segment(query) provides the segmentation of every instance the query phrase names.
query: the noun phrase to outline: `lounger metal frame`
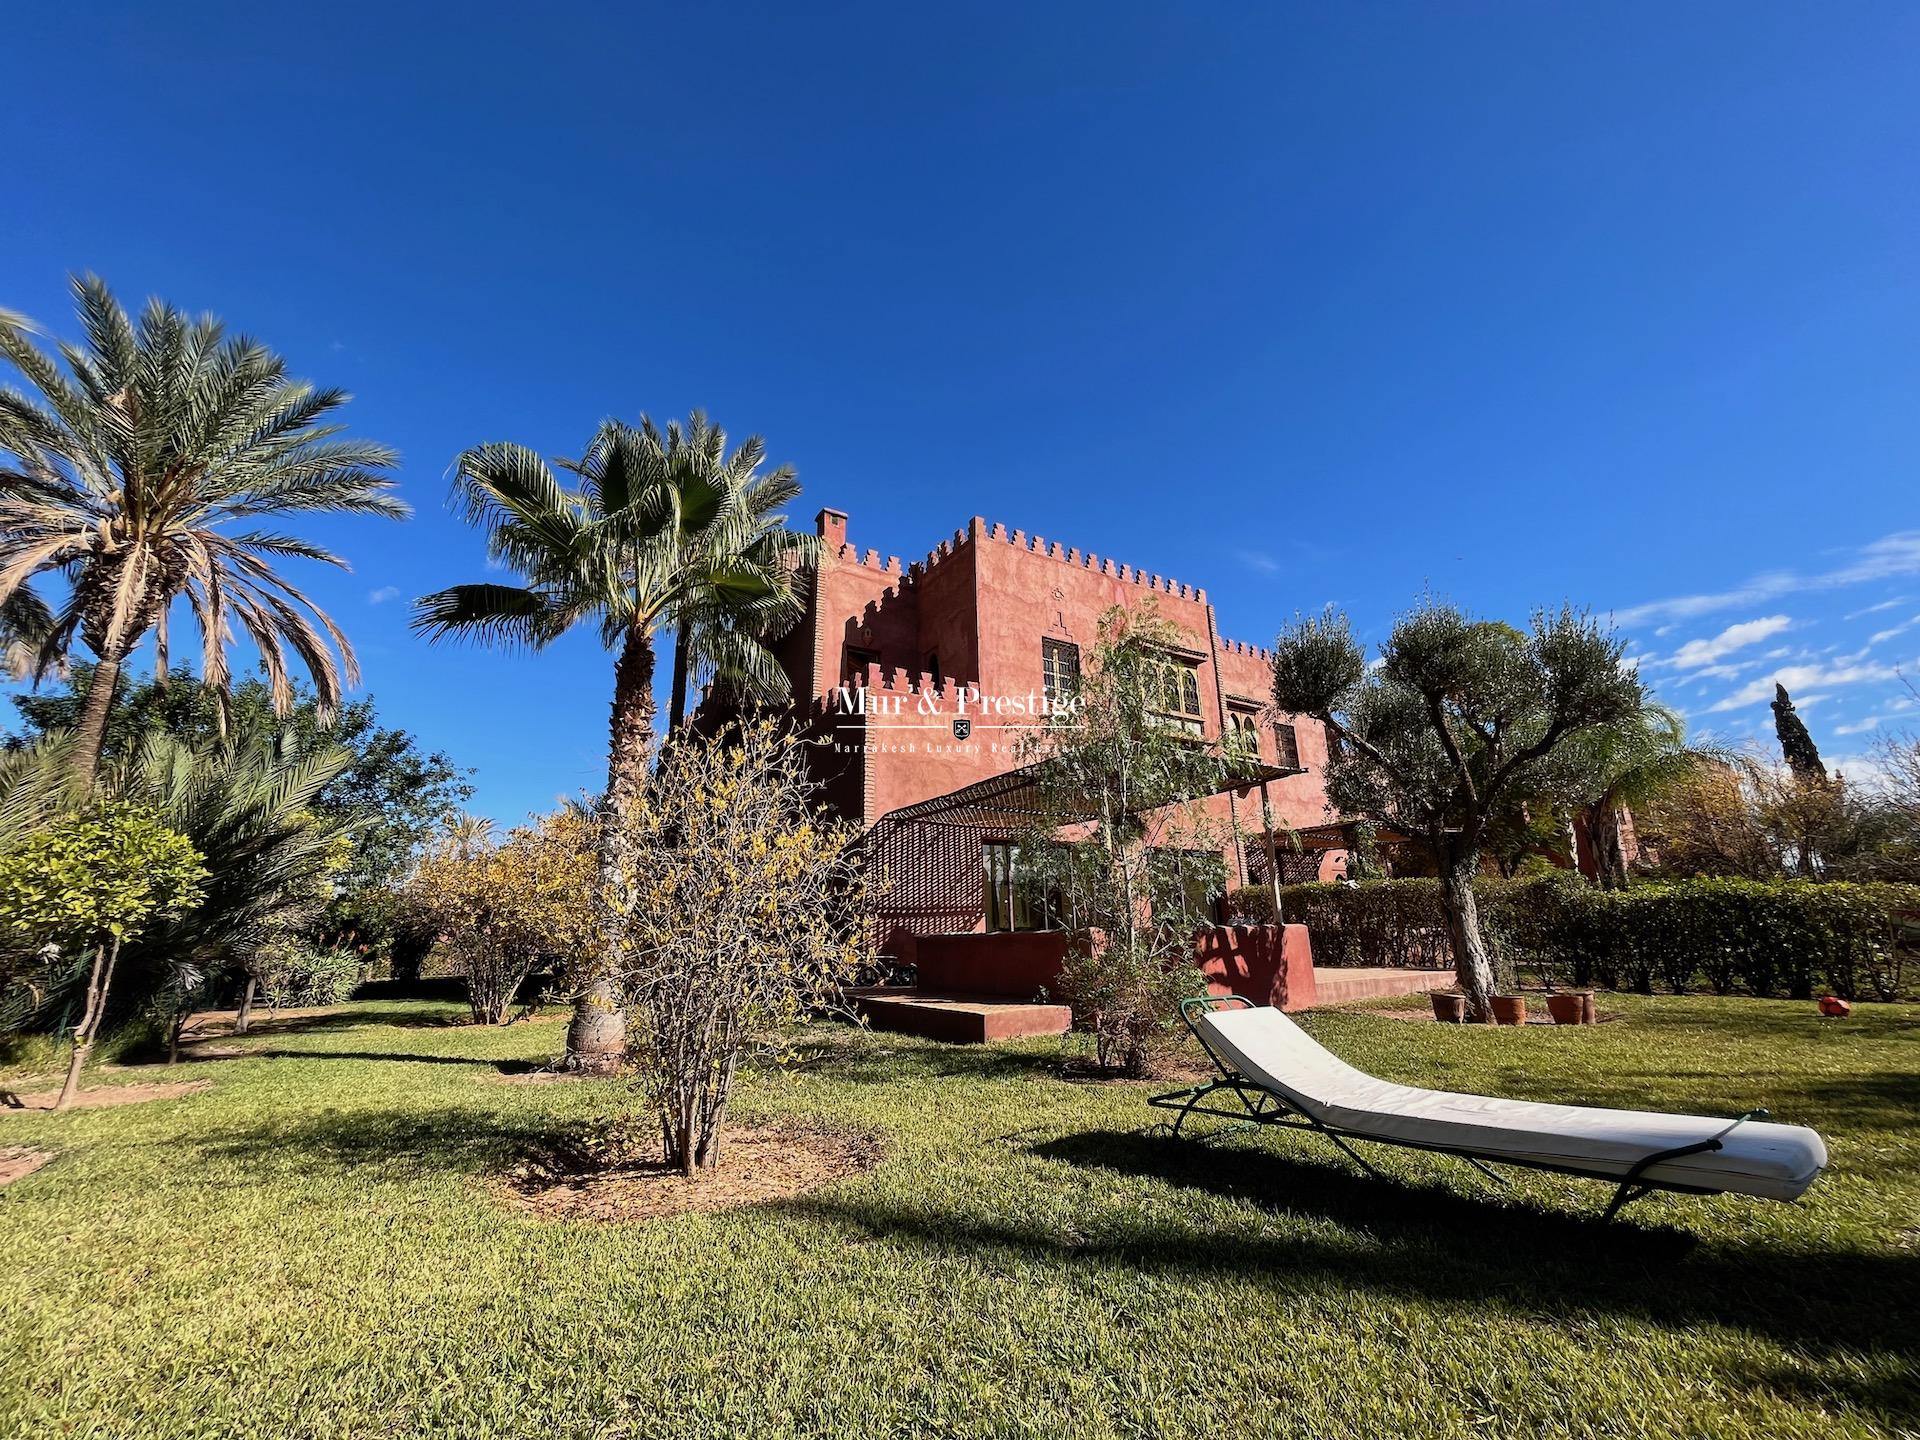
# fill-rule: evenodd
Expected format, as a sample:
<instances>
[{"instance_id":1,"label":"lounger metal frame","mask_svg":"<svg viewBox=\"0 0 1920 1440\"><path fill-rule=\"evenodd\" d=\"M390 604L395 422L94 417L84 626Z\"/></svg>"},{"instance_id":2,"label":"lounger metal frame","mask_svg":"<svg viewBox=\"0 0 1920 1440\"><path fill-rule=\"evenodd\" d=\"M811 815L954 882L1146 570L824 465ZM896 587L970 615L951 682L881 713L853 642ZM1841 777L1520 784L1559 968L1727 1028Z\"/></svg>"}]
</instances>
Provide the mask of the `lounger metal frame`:
<instances>
[{"instance_id":1,"label":"lounger metal frame","mask_svg":"<svg viewBox=\"0 0 1920 1440\"><path fill-rule=\"evenodd\" d=\"M1615 1177L1552 1162L1471 1151L1463 1147L1367 1134L1329 1125L1238 1072L1213 1048L1193 1015L1236 1004L1249 1009L1260 1008L1244 996L1191 996L1179 1003L1180 1016L1220 1074L1202 1084L1149 1097L1149 1105L1179 1112L1171 1130L1178 1137L1187 1118L1198 1113L1239 1122L1215 1135L1266 1125L1314 1132L1327 1139L1373 1177L1386 1178L1348 1143L1355 1140L1451 1155L1464 1161L1503 1187L1509 1181L1489 1167L1494 1163L1587 1179L1611 1180ZM1645 1178L1649 1169L1684 1156L1721 1149L1723 1139L1743 1122L1770 1118L1768 1110L1756 1109L1734 1119L1712 1138L1646 1156L1627 1170L1600 1219L1610 1222L1624 1206L1656 1190L1687 1194L1725 1193L1712 1187L1692 1186ZM1230 1094L1240 1103L1238 1111L1201 1103L1221 1094Z\"/></svg>"}]
</instances>

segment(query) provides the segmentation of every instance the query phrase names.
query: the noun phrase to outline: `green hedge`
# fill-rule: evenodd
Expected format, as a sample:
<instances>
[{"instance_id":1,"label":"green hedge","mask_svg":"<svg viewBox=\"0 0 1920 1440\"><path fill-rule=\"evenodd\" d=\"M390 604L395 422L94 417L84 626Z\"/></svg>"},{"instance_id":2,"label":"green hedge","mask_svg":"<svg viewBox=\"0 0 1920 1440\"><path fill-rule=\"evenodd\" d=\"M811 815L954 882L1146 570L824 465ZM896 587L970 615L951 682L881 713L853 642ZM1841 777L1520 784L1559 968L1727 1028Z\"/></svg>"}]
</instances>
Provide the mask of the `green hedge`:
<instances>
[{"instance_id":1,"label":"green hedge","mask_svg":"<svg viewBox=\"0 0 1920 1440\"><path fill-rule=\"evenodd\" d=\"M1832 884L1703 879L1609 891L1592 888L1568 873L1535 879L1475 884L1484 931L1503 971L1530 970L1554 984L1651 992L1658 989L1808 998L1817 992L1892 1000L1903 991L1903 961L1920 946L1920 886ZM1331 966L1397 964L1441 968L1451 965L1437 880L1408 879L1347 884L1315 883L1282 887L1285 920L1309 926L1316 964ZM1272 921L1272 893L1263 886L1236 890L1229 903L1235 917L1255 924Z\"/></svg>"}]
</instances>

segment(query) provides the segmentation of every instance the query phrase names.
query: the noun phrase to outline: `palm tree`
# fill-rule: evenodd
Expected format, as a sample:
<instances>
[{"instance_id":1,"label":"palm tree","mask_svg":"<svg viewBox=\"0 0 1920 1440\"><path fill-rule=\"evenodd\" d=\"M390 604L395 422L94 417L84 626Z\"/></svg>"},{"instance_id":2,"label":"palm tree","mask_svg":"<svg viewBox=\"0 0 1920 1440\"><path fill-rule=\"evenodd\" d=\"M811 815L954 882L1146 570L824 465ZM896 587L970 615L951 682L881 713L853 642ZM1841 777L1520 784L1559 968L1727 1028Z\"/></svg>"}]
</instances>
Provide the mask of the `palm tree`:
<instances>
[{"instance_id":1,"label":"palm tree","mask_svg":"<svg viewBox=\"0 0 1920 1440\"><path fill-rule=\"evenodd\" d=\"M1715 748L1687 744L1684 720L1670 708L1650 701L1629 722L1598 733L1589 741L1584 770L1589 777L1586 802L1576 809L1572 822L1582 829L1595 860L1597 876L1603 888L1624 889L1628 878L1624 836L1625 817L1636 807L1643 807L1692 775L1706 762L1728 758Z\"/></svg>"},{"instance_id":2,"label":"palm tree","mask_svg":"<svg viewBox=\"0 0 1920 1440\"><path fill-rule=\"evenodd\" d=\"M796 579L804 567L818 563L821 545L815 536L789 530L782 509L801 493L791 466L759 474L766 450L761 437L749 437L728 457L725 432L696 410L685 425L670 421L663 437L644 416L641 427L667 455L669 481L677 494L677 521L685 554L698 558L714 583L692 596L675 614L668 730L674 732L685 722L690 686L712 680L734 694L770 702L785 700L791 687L769 646L792 628L804 610Z\"/></svg>"},{"instance_id":3,"label":"palm tree","mask_svg":"<svg viewBox=\"0 0 1920 1440\"><path fill-rule=\"evenodd\" d=\"M52 625L52 617L43 600L29 586L21 585L0 606L0 670L14 680L23 680L36 673L39 652Z\"/></svg>"},{"instance_id":4,"label":"palm tree","mask_svg":"<svg viewBox=\"0 0 1920 1440\"><path fill-rule=\"evenodd\" d=\"M523 585L476 583L451 587L416 601L414 627L432 639L462 635L502 646L541 649L580 623L596 622L603 644L616 655L609 733L608 782L601 800L600 883L610 915L617 916L631 872L626 821L645 786L654 740L655 633L660 626L720 614L724 595L759 596L770 587L767 566L753 538L769 519L766 506L757 516L736 489L700 481L701 468L686 450L688 432L711 433L697 416L679 438L683 454L672 456L673 430L604 421L581 460L559 462L581 482L577 491L565 489L541 457L521 445L489 444L464 452L455 465L454 500L469 522L487 529L489 558L521 576ZM616 966L614 925L582 981L568 1038L570 1062L583 1069L608 1069L624 1050L624 1020ZM721 466L714 472L747 479L758 462L757 448L746 467Z\"/></svg>"},{"instance_id":5,"label":"palm tree","mask_svg":"<svg viewBox=\"0 0 1920 1440\"><path fill-rule=\"evenodd\" d=\"M285 737L245 733L228 742L198 747L166 734L148 737L121 784L127 794L146 800L170 829L186 836L204 859L209 876L201 902L179 916L156 924L131 948L128 963L152 968L155 987L190 999L200 987L181 982L187 974L240 973L244 988L234 1033L244 1033L257 980L270 951L318 914L330 895L331 877L361 821L329 816L312 808L322 791L352 763L352 752L335 744L298 748Z\"/></svg>"},{"instance_id":6,"label":"palm tree","mask_svg":"<svg viewBox=\"0 0 1920 1440\"><path fill-rule=\"evenodd\" d=\"M256 523L300 512L360 513L399 518L409 513L384 473L397 459L384 445L341 438L343 426L321 422L349 397L287 377L284 359L208 316L194 317L151 299L136 325L97 276L73 281L87 346L58 345L62 366L34 345L21 317L0 311L0 350L38 394L0 389L0 607L35 574L58 570L70 583L69 595L50 618L34 664L40 674L66 654L76 634L98 659L98 672L77 728L72 763L89 782L98 770L106 723L123 663L150 633L156 641L156 674L168 673L171 603L184 596L201 637L203 678L224 696L229 680L227 649L236 621L260 652L277 709L290 708L289 651L310 674L323 706L330 709L358 675L352 648L337 625L273 568L282 559L308 559L346 567L332 552Z\"/></svg>"}]
</instances>

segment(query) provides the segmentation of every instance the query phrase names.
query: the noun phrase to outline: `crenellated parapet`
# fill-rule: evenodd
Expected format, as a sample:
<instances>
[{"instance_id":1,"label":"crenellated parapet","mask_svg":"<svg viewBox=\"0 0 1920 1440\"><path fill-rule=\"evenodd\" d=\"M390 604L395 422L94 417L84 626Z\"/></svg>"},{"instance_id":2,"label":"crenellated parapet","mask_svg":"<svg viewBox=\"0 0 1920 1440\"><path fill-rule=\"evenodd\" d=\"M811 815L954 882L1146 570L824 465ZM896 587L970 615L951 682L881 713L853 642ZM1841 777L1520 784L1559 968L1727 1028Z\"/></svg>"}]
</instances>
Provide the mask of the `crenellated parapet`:
<instances>
[{"instance_id":1,"label":"crenellated parapet","mask_svg":"<svg viewBox=\"0 0 1920 1440\"><path fill-rule=\"evenodd\" d=\"M999 521L990 524L976 516L971 525L975 536L1067 565L1182 599L1205 604L1206 593L1203 587L1193 586L1106 558L1033 535L1017 528L1011 530Z\"/></svg>"}]
</instances>

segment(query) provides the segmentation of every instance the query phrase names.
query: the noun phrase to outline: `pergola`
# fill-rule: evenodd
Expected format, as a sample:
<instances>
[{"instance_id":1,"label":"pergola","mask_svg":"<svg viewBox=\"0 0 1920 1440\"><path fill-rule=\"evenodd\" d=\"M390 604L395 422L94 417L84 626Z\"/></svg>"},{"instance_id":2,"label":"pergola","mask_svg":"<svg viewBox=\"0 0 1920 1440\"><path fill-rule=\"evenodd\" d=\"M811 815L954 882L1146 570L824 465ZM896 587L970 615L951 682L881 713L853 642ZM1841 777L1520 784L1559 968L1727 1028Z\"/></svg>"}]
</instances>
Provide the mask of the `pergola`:
<instances>
[{"instance_id":1,"label":"pergola","mask_svg":"<svg viewBox=\"0 0 1920 1440\"><path fill-rule=\"evenodd\" d=\"M1038 802L1049 771L1058 761L1041 760L889 812L881 821L959 826L987 833L1007 833L1020 830L1045 814ZM1229 792L1244 792L1272 781L1304 773L1303 767L1278 767L1254 759L1233 759L1221 784L1143 809L1160 809ZM1089 803L1082 812L1068 815L1067 823L1097 819L1100 811Z\"/></svg>"},{"instance_id":2,"label":"pergola","mask_svg":"<svg viewBox=\"0 0 1920 1440\"><path fill-rule=\"evenodd\" d=\"M868 832L869 873L873 876L874 914L881 941L902 929L919 935L972 929L979 921L978 891L982 841L1013 837L1042 819L1062 820L1057 807L1042 808L1042 791L1055 760L1041 760L888 812ZM1141 813L1220 794L1260 790L1265 821L1264 834L1270 874L1278 876L1276 842L1267 787L1271 781L1304 773L1303 768L1271 765L1251 757L1233 757L1219 784L1146 808ZM1063 822L1069 825L1098 819L1098 809L1089 803L1081 813L1068 813Z\"/></svg>"}]
</instances>

